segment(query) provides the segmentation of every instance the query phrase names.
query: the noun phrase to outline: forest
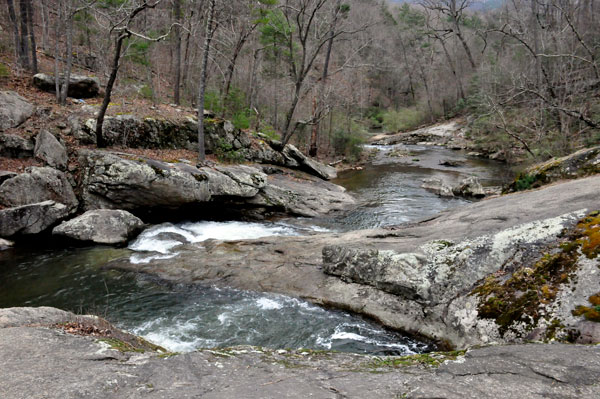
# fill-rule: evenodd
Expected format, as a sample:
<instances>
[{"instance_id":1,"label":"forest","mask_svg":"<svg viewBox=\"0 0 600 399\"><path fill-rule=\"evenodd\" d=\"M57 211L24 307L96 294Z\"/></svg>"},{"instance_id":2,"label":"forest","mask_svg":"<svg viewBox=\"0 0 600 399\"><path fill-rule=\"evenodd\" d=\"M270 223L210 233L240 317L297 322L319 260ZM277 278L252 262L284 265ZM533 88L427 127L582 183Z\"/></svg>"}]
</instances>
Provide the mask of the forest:
<instances>
[{"instance_id":1,"label":"forest","mask_svg":"<svg viewBox=\"0 0 600 399\"><path fill-rule=\"evenodd\" d=\"M507 160L541 160L600 143L599 65L600 12L594 0L513 0L501 2L483 2L475 0L421 0L408 2L377 0L52 0L6 0L1 15L0 76L8 77L13 69L21 76L37 72L43 59L56 76L68 76L76 71L99 77L106 92L155 104L162 103L204 108L232 121L239 128L262 132L285 143L292 141L312 155L327 158L342 155L357 157L370 132L382 130L389 132L405 131L451 118L464 118L467 136L487 152L503 151ZM57 79L57 103L66 103L65 79Z\"/></svg>"}]
</instances>

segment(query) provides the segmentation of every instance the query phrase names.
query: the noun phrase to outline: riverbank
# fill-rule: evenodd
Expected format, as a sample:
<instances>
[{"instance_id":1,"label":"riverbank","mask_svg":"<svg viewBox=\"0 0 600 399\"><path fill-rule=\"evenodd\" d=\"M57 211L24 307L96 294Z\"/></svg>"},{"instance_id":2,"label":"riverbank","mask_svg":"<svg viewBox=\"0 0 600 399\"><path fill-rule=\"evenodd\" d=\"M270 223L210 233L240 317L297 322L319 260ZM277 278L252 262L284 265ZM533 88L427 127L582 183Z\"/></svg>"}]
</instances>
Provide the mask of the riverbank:
<instances>
[{"instance_id":1,"label":"riverbank","mask_svg":"<svg viewBox=\"0 0 600 399\"><path fill-rule=\"evenodd\" d=\"M600 393L597 382L600 377L600 354L598 346L567 345L563 344L504 346L482 348L461 352L395 357L378 357L304 350L271 350L253 347L241 347L213 350L203 350L188 354L168 353L102 335L115 328L97 319L87 319L88 334L72 328L72 323L82 323L86 318L47 308L12 308L0 310L0 356L5 366L0 374L0 384L6 397L15 398L45 397L54 398L78 398L84 396L94 398L167 398L200 397L206 398L243 397L248 399L270 397L304 398L308 397L415 398L484 398L517 397L531 398L564 397L596 398Z\"/></svg>"}]
</instances>

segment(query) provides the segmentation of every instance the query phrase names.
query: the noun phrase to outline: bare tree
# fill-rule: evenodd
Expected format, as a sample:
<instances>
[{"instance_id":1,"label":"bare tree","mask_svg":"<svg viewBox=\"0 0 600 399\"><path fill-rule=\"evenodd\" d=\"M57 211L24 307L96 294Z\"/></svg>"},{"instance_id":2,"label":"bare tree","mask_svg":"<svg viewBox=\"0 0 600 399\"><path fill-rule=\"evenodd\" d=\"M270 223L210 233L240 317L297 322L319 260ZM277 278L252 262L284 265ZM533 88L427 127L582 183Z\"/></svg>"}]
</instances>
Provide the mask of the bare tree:
<instances>
[{"instance_id":1,"label":"bare tree","mask_svg":"<svg viewBox=\"0 0 600 399\"><path fill-rule=\"evenodd\" d=\"M205 149L204 118L204 113L205 93L206 89L208 60L211 47L211 43L216 27L214 19L215 13L216 0L209 0L209 5L204 46L203 53L201 75L199 87L198 102L198 158L200 162L204 162L206 158Z\"/></svg>"},{"instance_id":2,"label":"bare tree","mask_svg":"<svg viewBox=\"0 0 600 399\"><path fill-rule=\"evenodd\" d=\"M164 35L154 38L149 37L132 30L132 25L136 17L145 10L154 8L163 0L157 0L153 3L149 3L145 0L140 3L136 2L128 9L122 6L118 15L113 17L109 31L110 34L116 33L115 44L110 75L105 90L105 95L96 120L96 135L97 145L99 148L106 147L107 143L103 135L103 124L107 108L110 102L112 92L120 65L124 40L134 36L144 40L155 41L159 41L163 40L170 35L171 29Z\"/></svg>"}]
</instances>

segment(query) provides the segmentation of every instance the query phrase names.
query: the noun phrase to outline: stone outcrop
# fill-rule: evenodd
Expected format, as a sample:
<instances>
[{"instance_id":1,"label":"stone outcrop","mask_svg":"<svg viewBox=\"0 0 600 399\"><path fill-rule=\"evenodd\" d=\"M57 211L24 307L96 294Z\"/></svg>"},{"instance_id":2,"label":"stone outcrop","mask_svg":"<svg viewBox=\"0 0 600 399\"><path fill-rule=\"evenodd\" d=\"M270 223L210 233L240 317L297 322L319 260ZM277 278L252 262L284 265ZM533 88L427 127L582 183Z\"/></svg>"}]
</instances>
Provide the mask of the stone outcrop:
<instances>
[{"instance_id":1,"label":"stone outcrop","mask_svg":"<svg viewBox=\"0 0 600 399\"><path fill-rule=\"evenodd\" d=\"M29 235L41 233L54 225L68 216L71 212L68 207L63 204L52 201L43 201L45 202L36 203L15 207L0 209L0 237L9 237L21 235Z\"/></svg>"},{"instance_id":2,"label":"stone outcrop","mask_svg":"<svg viewBox=\"0 0 600 399\"><path fill-rule=\"evenodd\" d=\"M543 163L534 165L524 171L510 186L508 192L517 191L530 188L536 188L549 183L563 179L575 179L600 173L600 146L587 149L583 149L574 153L561 158L552 159Z\"/></svg>"},{"instance_id":3,"label":"stone outcrop","mask_svg":"<svg viewBox=\"0 0 600 399\"><path fill-rule=\"evenodd\" d=\"M581 342L600 342L600 324L592 320L600 279L597 256L600 222L593 212L598 208L597 195L600 190L600 175L552 186L539 190L502 196L470 204L417 223L390 229L357 231L339 234L323 234L306 237L281 237L222 244L218 242L197 246L180 246L176 257L138 265L118 260L109 267L140 271L178 282L203 282L246 289L277 292L302 297L318 303L350 310L374 318L389 327L411 332L443 341L460 348L481 344L557 339ZM243 268L231 268L230 264L244 264Z\"/></svg>"},{"instance_id":4,"label":"stone outcrop","mask_svg":"<svg viewBox=\"0 0 600 399\"><path fill-rule=\"evenodd\" d=\"M101 209L86 212L78 217L64 222L54 228L52 232L54 235L66 237L74 240L86 242L91 242L99 244L124 244L144 227L144 223L138 218L126 211L120 210L115 210Z\"/></svg>"},{"instance_id":5,"label":"stone outcrop","mask_svg":"<svg viewBox=\"0 0 600 399\"><path fill-rule=\"evenodd\" d=\"M47 397L51 399L87 397L95 399L158 397L165 398L201 397L206 398L324 398L335 397L358 398L475 398L490 399L515 397L533 399L568 397L590 399L600 396L600 349L596 346L555 344L551 345L534 344L486 347L463 352L437 353L399 357L387 357L305 350L276 350L246 346L223 349L205 349L185 354L167 353L143 340L119 330L102 319L76 315L53 308L0 308L0 356L5 367L0 375L3 397L7 399Z\"/></svg>"},{"instance_id":6,"label":"stone outcrop","mask_svg":"<svg viewBox=\"0 0 600 399\"><path fill-rule=\"evenodd\" d=\"M0 133L0 157L19 158L25 158L33 156L34 147L34 143L30 140L19 136Z\"/></svg>"},{"instance_id":7,"label":"stone outcrop","mask_svg":"<svg viewBox=\"0 0 600 399\"><path fill-rule=\"evenodd\" d=\"M132 115L120 115L112 117L106 117L103 126L103 136L109 146L120 146L132 148L149 148L154 149L161 148L165 149L194 148L197 141L197 125L194 127L194 119L189 118L178 123L168 120L148 117L143 119ZM96 119L89 119L80 126L81 131L75 134L83 144L96 143L95 131L96 125Z\"/></svg>"},{"instance_id":8,"label":"stone outcrop","mask_svg":"<svg viewBox=\"0 0 600 399\"><path fill-rule=\"evenodd\" d=\"M248 210L252 213L279 212L308 216L325 213L353 203L351 197L340 187L305 176L304 180L277 174L269 177L257 167L238 165L207 167L198 168L185 163L168 163L130 155L95 151L82 151L79 158L83 173L82 186L84 206L86 210L103 208L136 211L152 208L163 208L176 209L186 205L199 207L216 203L235 208Z\"/></svg>"},{"instance_id":9,"label":"stone outcrop","mask_svg":"<svg viewBox=\"0 0 600 399\"><path fill-rule=\"evenodd\" d=\"M68 96L75 98L87 98L96 97L100 91L100 84L98 78L71 74L69 81ZM42 91L51 92L55 92L56 89L54 76L42 73L39 73L33 76L33 85Z\"/></svg>"},{"instance_id":10,"label":"stone outcrop","mask_svg":"<svg viewBox=\"0 0 600 399\"><path fill-rule=\"evenodd\" d=\"M230 121L206 117L205 122L205 147L208 154L214 154L225 161L246 162L276 165L300 170L327 180L337 177L335 168L323 164L308 157L292 145L287 145L281 150L281 143L268 139L259 133L256 137L236 128ZM107 117L104 122L103 133L109 146L120 146L132 148L171 149L188 149L195 150L197 146L197 118L191 115L177 121L153 118L141 118L131 115L121 115L113 117ZM95 119L89 119L81 125L77 119L71 118L70 123L75 137L83 144L95 143L95 131L96 123Z\"/></svg>"},{"instance_id":11,"label":"stone outcrop","mask_svg":"<svg viewBox=\"0 0 600 399\"><path fill-rule=\"evenodd\" d=\"M22 97L16 93L11 91L0 91L0 131L18 126L28 119L33 113L35 111L35 107Z\"/></svg>"},{"instance_id":12,"label":"stone outcrop","mask_svg":"<svg viewBox=\"0 0 600 399\"><path fill-rule=\"evenodd\" d=\"M26 172L6 180L0 185L0 204L7 207L14 207L37 203L49 200L64 204L70 212L77 209L78 201L72 187L64 173L55 169L48 167L28 167Z\"/></svg>"},{"instance_id":13,"label":"stone outcrop","mask_svg":"<svg viewBox=\"0 0 600 399\"><path fill-rule=\"evenodd\" d=\"M67 151L64 145L59 142L56 137L46 130L42 130L37 136L34 151L35 157L45 162L52 167L60 169L65 169L68 161Z\"/></svg>"}]
</instances>

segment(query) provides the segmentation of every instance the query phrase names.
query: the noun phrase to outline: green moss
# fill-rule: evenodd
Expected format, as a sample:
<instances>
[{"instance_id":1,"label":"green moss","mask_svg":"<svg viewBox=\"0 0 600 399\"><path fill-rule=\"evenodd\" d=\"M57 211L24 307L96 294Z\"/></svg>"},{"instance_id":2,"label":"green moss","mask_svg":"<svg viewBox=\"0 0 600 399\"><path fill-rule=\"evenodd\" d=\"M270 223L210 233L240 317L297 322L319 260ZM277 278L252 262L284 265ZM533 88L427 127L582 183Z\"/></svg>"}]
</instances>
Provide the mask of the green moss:
<instances>
[{"instance_id":1,"label":"green moss","mask_svg":"<svg viewBox=\"0 0 600 399\"><path fill-rule=\"evenodd\" d=\"M554 301L561 284L568 282L577 265L578 260L582 253L589 258L594 258L598 255L600 240L600 217L598 212L593 212L584 218L569 232L565 232L563 241L553 248L531 267L523 267L515 272L508 280L504 281L499 277L488 276L482 284L471 292L480 296L481 300L478 310L481 317L495 320L502 335L513 328L514 324L520 322L533 327L537 324L541 316L540 308ZM594 308L582 307L574 312L592 319L596 317ZM552 335L557 330L558 326L547 330ZM600 296L597 303L600 304Z\"/></svg>"},{"instance_id":2,"label":"green moss","mask_svg":"<svg viewBox=\"0 0 600 399\"><path fill-rule=\"evenodd\" d=\"M420 365L428 367L438 367L447 360L455 360L460 356L464 355L466 351L451 351L449 352L434 352L422 354L418 354L399 357L394 357L376 358L367 364L367 368L375 369L388 368L398 368L408 366Z\"/></svg>"},{"instance_id":3,"label":"green moss","mask_svg":"<svg viewBox=\"0 0 600 399\"><path fill-rule=\"evenodd\" d=\"M103 338L99 340L106 343L110 345L111 349L117 350L124 353L127 352L133 352L144 353L145 349L136 347L128 343L115 338Z\"/></svg>"},{"instance_id":4,"label":"green moss","mask_svg":"<svg viewBox=\"0 0 600 399\"><path fill-rule=\"evenodd\" d=\"M577 224L577 228L579 231L581 237L577 241L581 246L581 250L589 259L596 259L600 251L600 212L593 212Z\"/></svg>"},{"instance_id":5,"label":"green moss","mask_svg":"<svg viewBox=\"0 0 600 399\"><path fill-rule=\"evenodd\" d=\"M593 295L588 298L589 301L592 306L577 306L575 310L571 311L574 316L583 316L586 320L596 322L600 322L600 292Z\"/></svg>"}]
</instances>

